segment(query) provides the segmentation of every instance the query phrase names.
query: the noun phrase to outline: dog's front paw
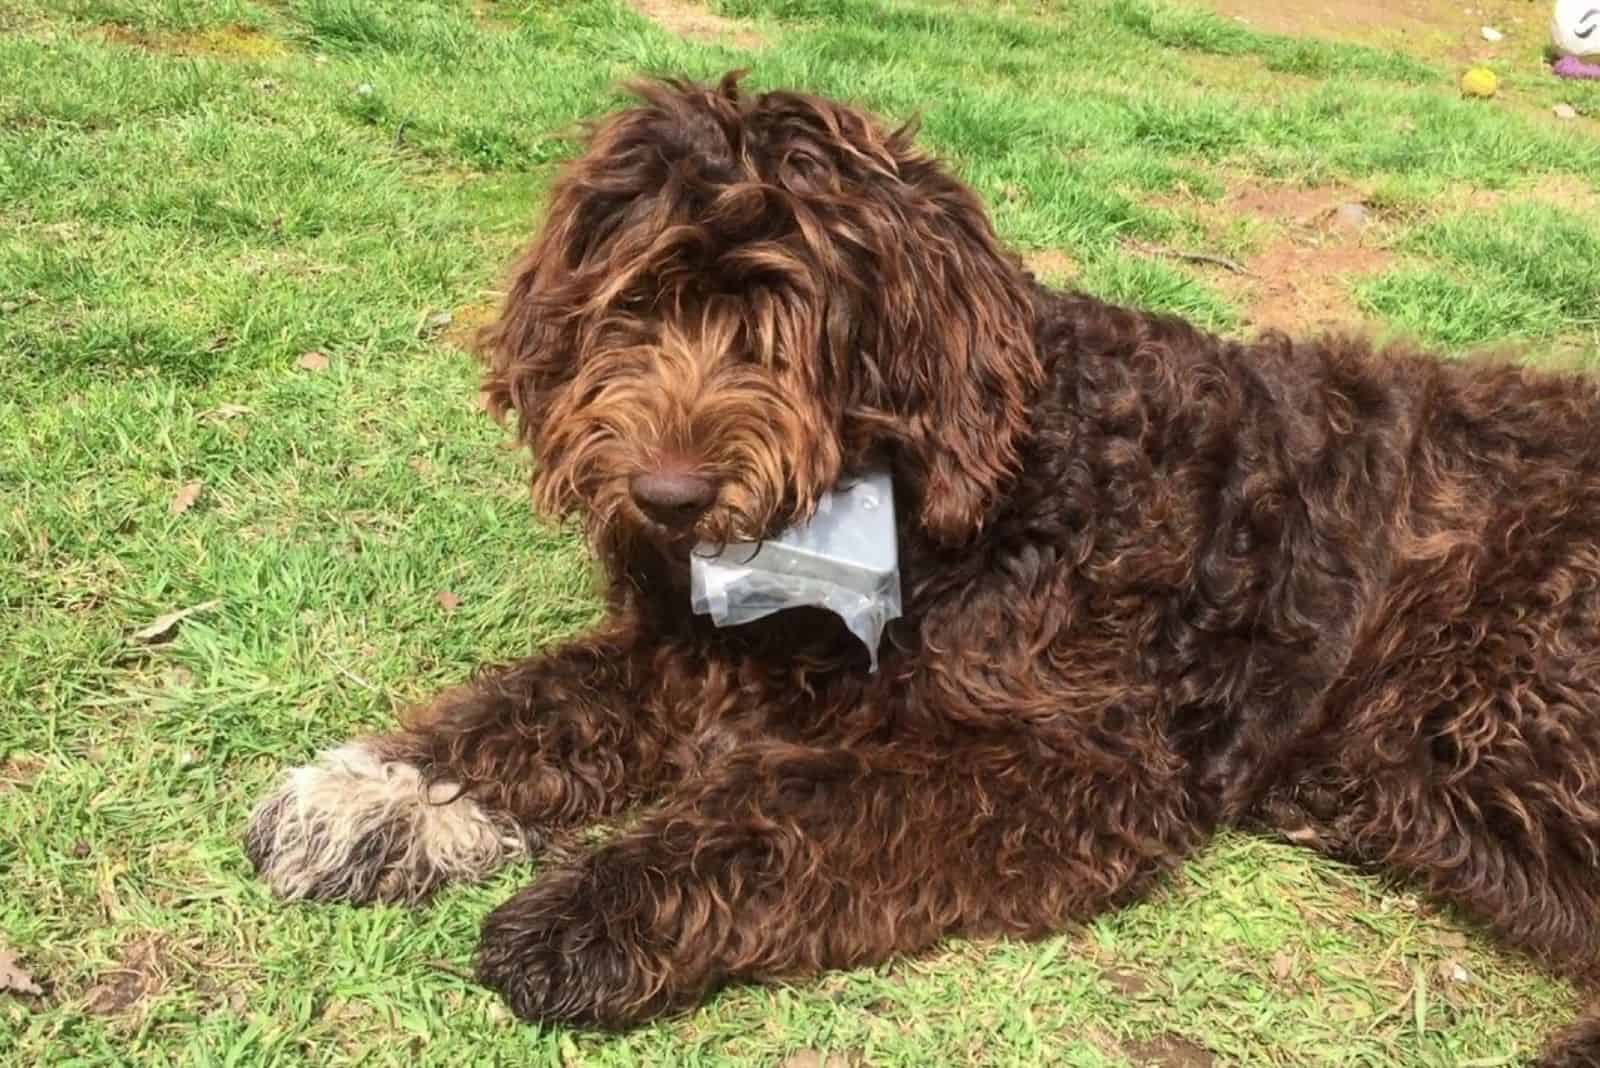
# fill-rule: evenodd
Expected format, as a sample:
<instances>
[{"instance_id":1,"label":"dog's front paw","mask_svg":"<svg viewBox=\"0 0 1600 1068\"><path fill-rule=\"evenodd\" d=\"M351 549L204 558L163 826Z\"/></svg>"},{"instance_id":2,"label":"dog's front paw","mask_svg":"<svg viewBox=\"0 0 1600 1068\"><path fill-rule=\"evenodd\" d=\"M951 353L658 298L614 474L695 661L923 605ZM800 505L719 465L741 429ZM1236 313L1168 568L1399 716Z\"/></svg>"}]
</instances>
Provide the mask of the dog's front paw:
<instances>
[{"instance_id":1,"label":"dog's front paw","mask_svg":"<svg viewBox=\"0 0 1600 1068\"><path fill-rule=\"evenodd\" d=\"M659 900L660 877L652 881L645 870L596 862L594 857L561 868L500 906L485 920L477 956L478 981L500 993L514 1013L525 1020L616 1030L632 1027L664 1012L691 1005L705 989L694 967L675 957L657 934L661 910L687 903Z\"/></svg>"},{"instance_id":2,"label":"dog's front paw","mask_svg":"<svg viewBox=\"0 0 1600 1068\"><path fill-rule=\"evenodd\" d=\"M316 763L292 769L278 788L257 806L249 822L244 848L259 874L277 894L287 899L363 901L420 901L445 881L481 878L504 861L527 852L530 842L508 817L490 812L451 783L427 782L415 765L382 758L369 743L352 743L322 754Z\"/></svg>"}]
</instances>

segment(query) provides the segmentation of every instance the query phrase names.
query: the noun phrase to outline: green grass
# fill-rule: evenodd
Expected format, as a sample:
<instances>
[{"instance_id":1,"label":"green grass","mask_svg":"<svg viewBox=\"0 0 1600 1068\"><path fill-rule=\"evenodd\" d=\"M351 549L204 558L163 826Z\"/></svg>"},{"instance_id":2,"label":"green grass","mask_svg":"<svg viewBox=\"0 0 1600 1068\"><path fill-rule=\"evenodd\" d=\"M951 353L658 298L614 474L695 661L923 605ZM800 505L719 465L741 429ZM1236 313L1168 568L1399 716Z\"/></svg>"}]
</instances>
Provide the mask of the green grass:
<instances>
[{"instance_id":1,"label":"green grass","mask_svg":"<svg viewBox=\"0 0 1600 1068\"><path fill-rule=\"evenodd\" d=\"M1462 101L1438 60L1356 45L1270 37L1199 12L1128 0L981 7L844 0L722 0L715 8L761 33L759 52L679 39L611 0L408 3L402 0L4 0L0 5L0 333L0 938L48 989L42 1000L0 994L0 1060L21 1064L775 1064L806 1048L869 1064L1148 1064L1204 1049L1226 1064L1505 1064L1573 1010L1573 995L1410 896L1286 847L1229 835L1148 903L1041 944L953 944L934 956L786 988L732 990L692 1015L612 1039L521 1027L462 977L479 918L537 868L529 865L416 910L283 907L253 882L237 842L245 813L276 772L471 670L584 627L597 614L580 546L527 515L524 462L474 407L474 371L451 341L492 298L499 270L527 234L575 122L617 103L616 81L643 71L713 75L742 64L758 86L792 85L852 98L900 119L921 112L926 139L982 192L1004 237L1021 251L1064 253L1085 288L1235 329L1251 322L1250 292L1224 271L1145 254L1152 244L1248 258L1290 230L1223 219L1237 189L1338 184L1368 196L1390 267L1347 285L1351 306L1451 352L1507 342L1560 352L1600 350L1599 93L1562 89L1590 117L1563 126L1538 114L1551 93L1532 66L1504 71L1515 90L1492 105ZM200 607L161 642L135 636L163 613ZM199 497L175 514L173 498L197 481Z\"/></svg>"}]
</instances>

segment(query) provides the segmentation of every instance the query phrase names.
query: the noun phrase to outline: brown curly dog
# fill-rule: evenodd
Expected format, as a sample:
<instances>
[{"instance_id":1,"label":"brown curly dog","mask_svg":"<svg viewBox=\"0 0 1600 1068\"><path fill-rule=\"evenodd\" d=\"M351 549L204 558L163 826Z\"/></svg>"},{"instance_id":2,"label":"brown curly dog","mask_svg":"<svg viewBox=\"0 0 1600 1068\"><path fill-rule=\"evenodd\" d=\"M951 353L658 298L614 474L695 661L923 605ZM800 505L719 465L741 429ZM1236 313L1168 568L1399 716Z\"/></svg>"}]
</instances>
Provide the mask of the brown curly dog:
<instances>
[{"instance_id":1,"label":"brown curly dog","mask_svg":"<svg viewBox=\"0 0 1600 1068\"><path fill-rule=\"evenodd\" d=\"M1410 878L1564 974L1592 980L1600 963L1600 389L1593 380L1493 363L1454 364L1347 339L1224 341L1179 321L1041 287L998 242L975 195L898 131L848 106L791 92L742 94L733 75L717 86L648 83L640 104L603 121L558 181L542 232L516 267L504 309L485 335L491 408L515 415L537 462L533 493L551 516L581 515L607 578L608 619L597 631L445 693L392 734L356 740L293 772L252 816L247 851L273 890L292 899L405 900L542 848L583 824L649 806L604 845L553 854L537 880L486 919L477 971L522 1017L618 1029L697 1004L718 986L860 966L928 948L946 935L1039 937L1138 897L1226 825L1255 825ZM689 611L689 549L698 539L759 538L808 514L823 491L865 464L888 464L897 482L905 614L884 637L879 671L835 617L801 610L723 631ZM1600 1065L1600 1021L1586 1022L1550 1049L1541 1066Z\"/></svg>"}]
</instances>

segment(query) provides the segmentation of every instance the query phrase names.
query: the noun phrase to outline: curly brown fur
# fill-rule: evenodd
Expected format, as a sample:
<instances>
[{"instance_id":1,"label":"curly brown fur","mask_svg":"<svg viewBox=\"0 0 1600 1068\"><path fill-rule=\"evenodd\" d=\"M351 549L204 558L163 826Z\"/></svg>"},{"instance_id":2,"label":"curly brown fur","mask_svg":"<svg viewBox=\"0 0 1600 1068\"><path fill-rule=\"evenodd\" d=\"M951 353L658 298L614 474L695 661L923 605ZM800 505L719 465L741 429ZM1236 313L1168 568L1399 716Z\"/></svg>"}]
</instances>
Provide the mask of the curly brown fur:
<instances>
[{"instance_id":1,"label":"curly brown fur","mask_svg":"<svg viewBox=\"0 0 1600 1068\"><path fill-rule=\"evenodd\" d=\"M605 845L561 858L485 923L479 972L525 1018L621 1027L695 1004L721 983L807 975L924 949L950 933L1040 935L1133 899L1225 825L1253 825L1412 877L1559 971L1592 982L1600 962L1600 394L1594 381L1487 362L1458 364L1349 339L1223 341L1178 321L1039 287L997 243L977 198L911 142L848 106L792 93L742 94L731 76L720 85L646 84L640 104L602 122L557 184L543 231L517 266L502 316L486 335L492 408L515 417L536 458L535 497L550 514L582 516L607 576L608 619L601 631L448 692L398 733L366 743L405 779L447 785L491 847L452 869L428 851L320 844L344 869L306 871L308 851L286 857L274 821L290 801L304 826L349 837L352 820L337 793L284 789L259 817L250 850L276 884L361 898L407 896L517 851L500 831L509 820L527 844L641 804L643 819ZM899 490L906 613L887 633L879 672L835 619L805 610L723 631L688 612L686 554L695 540L758 537L805 515L840 476L876 461L891 464ZM638 478L660 474L709 493L699 518L663 522ZM1600 1023L1586 1021L1550 1049L1543 1065L1600 1064Z\"/></svg>"}]
</instances>

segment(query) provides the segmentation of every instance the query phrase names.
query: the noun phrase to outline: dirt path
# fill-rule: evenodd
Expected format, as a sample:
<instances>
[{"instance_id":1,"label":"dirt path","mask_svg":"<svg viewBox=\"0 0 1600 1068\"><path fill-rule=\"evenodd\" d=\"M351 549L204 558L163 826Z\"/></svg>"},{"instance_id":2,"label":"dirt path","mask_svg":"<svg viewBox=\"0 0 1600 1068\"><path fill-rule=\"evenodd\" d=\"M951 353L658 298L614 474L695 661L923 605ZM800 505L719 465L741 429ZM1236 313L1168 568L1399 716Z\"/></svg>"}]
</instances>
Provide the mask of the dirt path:
<instances>
[{"instance_id":1,"label":"dirt path","mask_svg":"<svg viewBox=\"0 0 1600 1068\"><path fill-rule=\"evenodd\" d=\"M1458 58L1492 53L1496 46L1482 39L1481 28L1487 25L1506 33L1544 33L1545 6L1510 0L1482 0L1476 4L1459 0L1244 0L1205 0L1204 4L1222 15L1268 32L1397 45L1424 55L1450 54Z\"/></svg>"}]
</instances>

